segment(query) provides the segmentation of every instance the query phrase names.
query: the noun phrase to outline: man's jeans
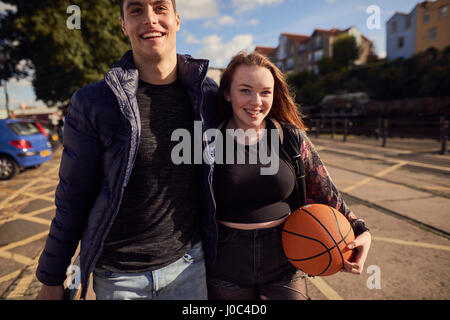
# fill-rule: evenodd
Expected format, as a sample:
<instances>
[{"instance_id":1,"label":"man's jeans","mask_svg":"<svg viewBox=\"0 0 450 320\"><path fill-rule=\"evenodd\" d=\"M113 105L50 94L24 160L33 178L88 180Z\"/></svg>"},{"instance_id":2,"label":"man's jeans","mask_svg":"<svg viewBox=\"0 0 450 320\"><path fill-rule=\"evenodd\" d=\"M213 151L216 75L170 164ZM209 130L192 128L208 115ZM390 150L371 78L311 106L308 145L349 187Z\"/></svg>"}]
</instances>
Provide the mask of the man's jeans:
<instances>
[{"instance_id":1,"label":"man's jeans","mask_svg":"<svg viewBox=\"0 0 450 320\"><path fill-rule=\"evenodd\" d=\"M95 268L93 280L93 287L98 300L129 300L134 299L157 300L207 300L207 291L204 255L201 241L192 247L190 251L181 258L173 263L167 266L157 270L140 273L129 273L123 274Z\"/></svg>"}]
</instances>

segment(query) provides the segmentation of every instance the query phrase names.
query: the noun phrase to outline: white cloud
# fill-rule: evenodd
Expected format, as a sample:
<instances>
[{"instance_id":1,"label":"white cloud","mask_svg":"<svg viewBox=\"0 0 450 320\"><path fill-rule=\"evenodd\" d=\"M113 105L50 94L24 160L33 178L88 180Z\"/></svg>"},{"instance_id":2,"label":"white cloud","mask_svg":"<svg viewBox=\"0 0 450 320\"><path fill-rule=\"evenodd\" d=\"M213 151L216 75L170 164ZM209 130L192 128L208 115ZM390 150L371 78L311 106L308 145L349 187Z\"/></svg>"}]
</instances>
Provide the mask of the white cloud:
<instances>
[{"instance_id":1,"label":"white cloud","mask_svg":"<svg viewBox=\"0 0 450 320\"><path fill-rule=\"evenodd\" d=\"M235 25L237 21L232 16L226 15L224 15L216 19L211 19L205 22L204 25L205 28L213 28L217 29L218 27L225 26L230 26Z\"/></svg>"},{"instance_id":2,"label":"white cloud","mask_svg":"<svg viewBox=\"0 0 450 320\"><path fill-rule=\"evenodd\" d=\"M252 35L246 34L237 35L231 40L225 43L222 42L222 38L215 34L211 35L201 39L197 39L192 35L188 35L186 42L193 44L200 44L204 47L196 53L196 57L209 59L211 62L211 66L220 67L224 67L232 57L240 51L244 50L249 52L253 51L255 46L253 42L254 39Z\"/></svg>"},{"instance_id":3,"label":"white cloud","mask_svg":"<svg viewBox=\"0 0 450 320\"><path fill-rule=\"evenodd\" d=\"M232 0L233 7L235 8L236 12L241 13L245 11L251 10L257 7L262 6L275 4L279 4L284 2L284 0Z\"/></svg>"},{"instance_id":4,"label":"white cloud","mask_svg":"<svg viewBox=\"0 0 450 320\"><path fill-rule=\"evenodd\" d=\"M232 25L236 23L236 21L233 17L228 15L223 15L225 16L222 16L218 19L218 23L221 25Z\"/></svg>"},{"instance_id":5,"label":"white cloud","mask_svg":"<svg viewBox=\"0 0 450 320\"><path fill-rule=\"evenodd\" d=\"M217 17L219 13L218 8L218 0L177 0L176 3L177 8L177 12L180 14L181 20L190 20L199 19L212 18Z\"/></svg>"},{"instance_id":6,"label":"white cloud","mask_svg":"<svg viewBox=\"0 0 450 320\"><path fill-rule=\"evenodd\" d=\"M251 26L255 26L259 24L259 20L257 19L250 19L247 23L247 25Z\"/></svg>"},{"instance_id":7,"label":"white cloud","mask_svg":"<svg viewBox=\"0 0 450 320\"><path fill-rule=\"evenodd\" d=\"M4 3L0 1L0 12L6 12L4 11L9 10L16 11L17 7L6 3Z\"/></svg>"}]
</instances>

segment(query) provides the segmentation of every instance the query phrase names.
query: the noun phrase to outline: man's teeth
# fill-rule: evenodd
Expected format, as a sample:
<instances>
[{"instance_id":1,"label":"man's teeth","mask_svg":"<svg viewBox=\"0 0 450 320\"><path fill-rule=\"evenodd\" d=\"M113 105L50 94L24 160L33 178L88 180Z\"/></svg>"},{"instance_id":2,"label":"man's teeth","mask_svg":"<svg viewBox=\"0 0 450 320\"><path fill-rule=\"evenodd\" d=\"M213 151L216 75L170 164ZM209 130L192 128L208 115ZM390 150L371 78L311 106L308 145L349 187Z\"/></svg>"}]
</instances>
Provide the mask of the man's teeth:
<instances>
[{"instance_id":1,"label":"man's teeth","mask_svg":"<svg viewBox=\"0 0 450 320\"><path fill-rule=\"evenodd\" d=\"M144 39L158 37L160 37L164 34L157 32L150 32L152 33L147 33L141 36L144 38Z\"/></svg>"}]
</instances>

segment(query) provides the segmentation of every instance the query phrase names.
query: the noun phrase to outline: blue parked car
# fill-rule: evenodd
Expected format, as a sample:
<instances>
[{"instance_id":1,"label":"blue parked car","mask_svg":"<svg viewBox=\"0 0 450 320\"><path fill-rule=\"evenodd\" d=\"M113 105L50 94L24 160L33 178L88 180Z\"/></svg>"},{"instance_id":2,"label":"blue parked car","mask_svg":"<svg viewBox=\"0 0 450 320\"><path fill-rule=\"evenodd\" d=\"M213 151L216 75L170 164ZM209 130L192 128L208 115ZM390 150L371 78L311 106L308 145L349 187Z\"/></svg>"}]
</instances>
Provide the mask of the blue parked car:
<instances>
[{"instance_id":1,"label":"blue parked car","mask_svg":"<svg viewBox=\"0 0 450 320\"><path fill-rule=\"evenodd\" d=\"M17 174L20 169L39 165L51 159L52 153L51 146L47 139L32 122L26 120L12 119L4 119L0 121L0 180L5 180L10 179Z\"/></svg>"}]
</instances>

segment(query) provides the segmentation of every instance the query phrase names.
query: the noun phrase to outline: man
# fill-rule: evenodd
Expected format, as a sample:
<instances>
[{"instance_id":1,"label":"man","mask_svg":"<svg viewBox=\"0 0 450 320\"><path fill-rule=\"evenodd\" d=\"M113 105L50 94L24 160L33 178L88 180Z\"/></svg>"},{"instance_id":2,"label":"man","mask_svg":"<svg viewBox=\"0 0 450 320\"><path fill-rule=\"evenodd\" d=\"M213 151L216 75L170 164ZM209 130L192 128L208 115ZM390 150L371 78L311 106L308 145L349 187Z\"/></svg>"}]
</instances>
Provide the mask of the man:
<instances>
[{"instance_id":1,"label":"man","mask_svg":"<svg viewBox=\"0 0 450 320\"><path fill-rule=\"evenodd\" d=\"M65 123L64 148L60 170L60 182L56 191L56 213L36 274L43 286L37 299L62 299L65 272L81 238L80 259L82 298L86 295L89 276L93 273L94 290L98 299L206 299L206 286L202 234L206 248L216 240L216 228L213 217L213 203L211 182L207 179L210 166L181 165L176 167L171 160L171 133L178 128L187 129L194 137L194 120L202 121L203 132L213 126L213 104L217 85L206 76L209 62L176 54L176 34L180 27L180 17L176 10L175 0L120 0L121 22L124 33L129 37L132 49L106 74L104 80L87 86L74 94ZM209 144L203 143L210 153Z\"/></svg>"}]
</instances>

